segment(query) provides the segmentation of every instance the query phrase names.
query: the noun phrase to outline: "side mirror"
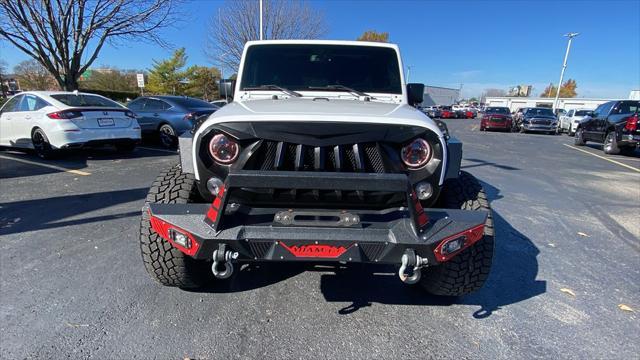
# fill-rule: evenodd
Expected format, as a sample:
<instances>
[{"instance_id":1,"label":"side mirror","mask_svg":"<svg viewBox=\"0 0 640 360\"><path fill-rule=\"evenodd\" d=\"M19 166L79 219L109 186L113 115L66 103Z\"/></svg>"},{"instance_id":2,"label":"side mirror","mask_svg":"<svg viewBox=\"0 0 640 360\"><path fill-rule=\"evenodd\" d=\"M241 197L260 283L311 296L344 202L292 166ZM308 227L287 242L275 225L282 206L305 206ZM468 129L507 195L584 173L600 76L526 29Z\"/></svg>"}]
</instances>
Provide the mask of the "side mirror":
<instances>
[{"instance_id":1,"label":"side mirror","mask_svg":"<svg viewBox=\"0 0 640 360\"><path fill-rule=\"evenodd\" d=\"M407 85L407 93L408 101L409 105L414 106L422 102L423 100L424 93L424 89L425 85L424 84L416 83L410 83L408 84Z\"/></svg>"},{"instance_id":2,"label":"side mirror","mask_svg":"<svg viewBox=\"0 0 640 360\"><path fill-rule=\"evenodd\" d=\"M220 79L219 84L219 94L220 98L224 98L226 100L232 100L233 98L234 93L235 89L235 80L231 79Z\"/></svg>"}]
</instances>

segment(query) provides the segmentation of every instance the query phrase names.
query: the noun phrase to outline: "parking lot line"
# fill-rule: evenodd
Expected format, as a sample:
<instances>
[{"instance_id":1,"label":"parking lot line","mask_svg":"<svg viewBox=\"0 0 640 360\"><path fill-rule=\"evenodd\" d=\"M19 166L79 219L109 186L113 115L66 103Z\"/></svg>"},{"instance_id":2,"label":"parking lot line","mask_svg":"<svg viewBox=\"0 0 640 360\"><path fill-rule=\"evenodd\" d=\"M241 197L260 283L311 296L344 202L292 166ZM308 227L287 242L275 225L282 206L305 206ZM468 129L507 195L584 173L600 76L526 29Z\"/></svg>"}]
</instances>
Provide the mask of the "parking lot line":
<instances>
[{"instance_id":1,"label":"parking lot line","mask_svg":"<svg viewBox=\"0 0 640 360\"><path fill-rule=\"evenodd\" d=\"M43 167L52 169L69 173L82 176L87 176L91 175L91 173L78 170L70 169L59 166L49 164L45 164L17 158L13 157L5 156L0 155L0 158L11 160L28 164Z\"/></svg>"},{"instance_id":2,"label":"parking lot line","mask_svg":"<svg viewBox=\"0 0 640 360\"><path fill-rule=\"evenodd\" d=\"M599 158L613 163L640 173L640 169L622 163L602 156L595 154L591 153L591 152L581 149L571 145L565 144L563 144L563 145L585 153Z\"/></svg>"}]
</instances>

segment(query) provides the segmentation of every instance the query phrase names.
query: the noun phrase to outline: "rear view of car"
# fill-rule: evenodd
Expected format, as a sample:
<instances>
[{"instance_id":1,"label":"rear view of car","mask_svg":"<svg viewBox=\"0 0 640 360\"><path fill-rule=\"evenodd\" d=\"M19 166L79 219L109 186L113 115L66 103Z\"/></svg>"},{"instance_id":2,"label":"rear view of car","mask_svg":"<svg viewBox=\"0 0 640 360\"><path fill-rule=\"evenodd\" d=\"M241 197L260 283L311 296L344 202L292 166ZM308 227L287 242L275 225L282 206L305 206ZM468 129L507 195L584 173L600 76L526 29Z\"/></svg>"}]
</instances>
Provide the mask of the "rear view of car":
<instances>
[{"instance_id":1,"label":"rear view of car","mask_svg":"<svg viewBox=\"0 0 640 360\"><path fill-rule=\"evenodd\" d=\"M25 92L11 98L0 111L0 145L21 148L33 148L40 157L47 158L53 155L57 150L109 145L114 145L120 151L132 151L140 140L140 128L133 113L123 106L102 96L93 94L73 92Z\"/></svg>"},{"instance_id":2,"label":"rear view of car","mask_svg":"<svg viewBox=\"0 0 640 360\"><path fill-rule=\"evenodd\" d=\"M220 108L208 102L199 99L183 96L149 96L147 97L139 97L128 104L129 108L136 113L141 127L144 133L158 135L161 145L167 148L174 148L177 143L177 137L183 133L192 129L198 120L211 114Z\"/></svg>"}]
</instances>

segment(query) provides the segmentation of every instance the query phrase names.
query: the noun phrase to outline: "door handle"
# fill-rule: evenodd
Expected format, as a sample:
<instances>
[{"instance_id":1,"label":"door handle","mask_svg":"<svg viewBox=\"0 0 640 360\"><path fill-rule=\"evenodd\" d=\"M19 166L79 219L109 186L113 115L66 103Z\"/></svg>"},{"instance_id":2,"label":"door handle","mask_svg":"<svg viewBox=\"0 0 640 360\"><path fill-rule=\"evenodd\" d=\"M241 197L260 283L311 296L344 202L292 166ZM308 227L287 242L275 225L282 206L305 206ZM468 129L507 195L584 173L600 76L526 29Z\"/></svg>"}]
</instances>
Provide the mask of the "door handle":
<instances>
[{"instance_id":1,"label":"door handle","mask_svg":"<svg viewBox=\"0 0 640 360\"><path fill-rule=\"evenodd\" d=\"M153 116L157 117L160 115L158 113L154 113Z\"/></svg>"},{"instance_id":2,"label":"door handle","mask_svg":"<svg viewBox=\"0 0 640 360\"><path fill-rule=\"evenodd\" d=\"M31 118L31 116L27 116L29 115L25 116L25 119L30 120Z\"/></svg>"}]
</instances>

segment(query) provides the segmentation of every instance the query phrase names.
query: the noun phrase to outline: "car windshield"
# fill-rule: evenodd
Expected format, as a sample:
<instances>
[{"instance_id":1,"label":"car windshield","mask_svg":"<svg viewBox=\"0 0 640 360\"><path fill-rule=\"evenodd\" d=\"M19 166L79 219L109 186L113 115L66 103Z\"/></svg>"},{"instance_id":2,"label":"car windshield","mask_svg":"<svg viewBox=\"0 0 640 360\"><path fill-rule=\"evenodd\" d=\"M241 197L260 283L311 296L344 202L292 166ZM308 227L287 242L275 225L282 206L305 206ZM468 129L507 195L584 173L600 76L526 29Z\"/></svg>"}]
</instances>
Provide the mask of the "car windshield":
<instances>
[{"instance_id":1,"label":"car windshield","mask_svg":"<svg viewBox=\"0 0 640 360\"><path fill-rule=\"evenodd\" d=\"M574 116L585 116L590 115L592 111L588 110L580 110L575 112Z\"/></svg>"},{"instance_id":2,"label":"car windshield","mask_svg":"<svg viewBox=\"0 0 640 360\"><path fill-rule=\"evenodd\" d=\"M176 104L180 106L188 109L201 108L208 108L214 110L220 108L215 105L205 101L198 99L185 97L183 98L172 98L171 101Z\"/></svg>"},{"instance_id":3,"label":"car windshield","mask_svg":"<svg viewBox=\"0 0 640 360\"><path fill-rule=\"evenodd\" d=\"M402 92L397 53L393 48L366 46L322 45L314 44L282 44L280 45L255 45L248 48L245 59L241 82L241 89L258 87L271 84L295 91L300 91L328 87L326 91L348 91L340 88L336 85L347 87L364 93L384 93L401 94Z\"/></svg>"},{"instance_id":4,"label":"car windshield","mask_svg":"<svg viewBox=\"0 0 640 360\"><path fill-rule=\"evenodd\" d=\"M554 116L554 114L552 110L547 108L531 108L533 109L529 109L526 111L526 115L539 116Z\"/></svg>"},{"instance_id":5,"label":"car windshield","mask_svg":"<svg viewBox=\"0 0 640 360\"><path fill-rule=\"evenodd\" d=\"M122 106L118 103L100 96L84 94L55 94L50 96L64 104L68 106L77 107L116 107L121 108Z\"/></svg>"},{"instance_id":6,"label":"car windshield","mask_svg":"<svg viewBox=\"0 0 640 360\"><path fill-rule=\"evenodd\" d=\"M510 114L509 108L505 107L490 107L485 110L486 113L499 114Z\"/></svg>"}]
</instances>

